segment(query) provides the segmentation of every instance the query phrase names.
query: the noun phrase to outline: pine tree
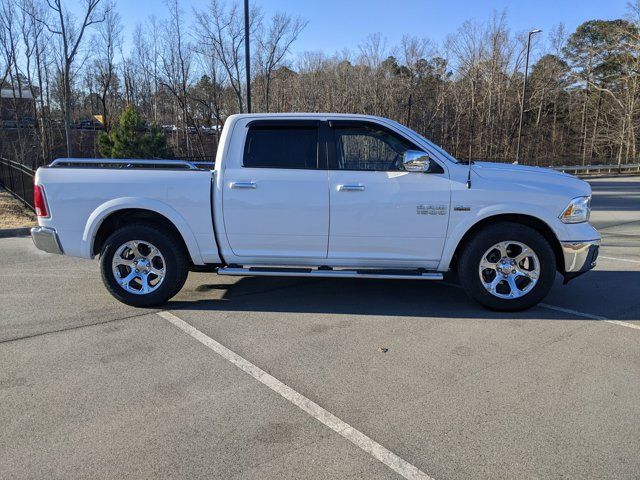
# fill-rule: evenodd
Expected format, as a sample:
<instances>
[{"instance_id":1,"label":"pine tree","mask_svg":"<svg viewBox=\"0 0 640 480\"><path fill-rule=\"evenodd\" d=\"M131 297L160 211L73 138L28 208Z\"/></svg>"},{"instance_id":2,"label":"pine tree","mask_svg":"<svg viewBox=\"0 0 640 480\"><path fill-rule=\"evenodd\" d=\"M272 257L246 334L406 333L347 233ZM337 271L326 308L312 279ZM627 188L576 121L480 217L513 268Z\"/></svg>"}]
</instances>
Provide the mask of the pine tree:
<instances>
[{"instance_id":1,"label":"pine tree","mask_svg":"<svg viewBox=\"0 0 640 480\"><path fill-rule=\"evenodd\" d=\"M148 132L143 117L132 106L128 106L123 112L119 120L118 125L114 127L110 133L101 132L98 138L99 153L106 158L124 158L128 159L143 158L153 159L162 158L170 158L174 155L167 143L166 137L155 124L152 124Z\"/></svg>"}]
</instances>

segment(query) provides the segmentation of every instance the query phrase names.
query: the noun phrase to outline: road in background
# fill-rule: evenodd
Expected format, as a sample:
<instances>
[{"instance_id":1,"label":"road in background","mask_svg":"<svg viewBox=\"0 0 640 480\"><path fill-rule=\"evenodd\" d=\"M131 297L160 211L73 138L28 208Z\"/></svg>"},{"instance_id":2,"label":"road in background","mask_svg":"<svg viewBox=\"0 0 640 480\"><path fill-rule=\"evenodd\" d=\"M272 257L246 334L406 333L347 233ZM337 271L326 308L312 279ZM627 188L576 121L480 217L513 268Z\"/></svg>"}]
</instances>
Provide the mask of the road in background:
<instances>
[{"instance_id":1,"label":"road in background","mask_svg":"<svg viewBox=\"0 0 640 480\"><path fill-rule=\"evenodd\" d=\"M562 287L560 278L544 305L518 314L488 312L469 300L459 288L446 283L288 278L232 278L192 273L184 290L165 308L188 324L266 372L435 479L484 478L637 478L640 462L640 330L592 319L600 317L640 326L640 177L594 178L593 222L604 236L598 268ZM0 238L0 473L8 478L146 477L271 478L402 478L379 461L154 312L127 307L113 300L102 287L97 263L38 252L27 238Z\"/></svg>"}]
</instances>

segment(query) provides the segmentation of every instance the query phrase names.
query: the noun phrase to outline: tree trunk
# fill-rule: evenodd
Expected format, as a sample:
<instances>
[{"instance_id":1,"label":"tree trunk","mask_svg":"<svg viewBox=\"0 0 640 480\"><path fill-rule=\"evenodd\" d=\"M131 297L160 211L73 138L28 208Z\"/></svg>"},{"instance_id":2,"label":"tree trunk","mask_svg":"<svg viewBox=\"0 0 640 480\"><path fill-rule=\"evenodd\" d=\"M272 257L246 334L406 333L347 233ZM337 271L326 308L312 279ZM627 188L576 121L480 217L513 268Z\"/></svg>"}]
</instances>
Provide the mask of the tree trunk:
<instances>
[{"instance_id":1,"label":"tree trunk","mask_svg":"<svg viewBox=\"0 0 640 480\"><path fill-rule=\"evenodd\" d=\"M589 155L590 159L593 159L593 155L595 146L595 142L599 120L602 103L603 97L603 93L601 90L599 93L596 111L595 116L590 145Z\"/></svg>"},{"instance_id":2,"label":"tree trunk","mask_svg":"<svg viewBox=\"0 0 640 480\"><path fill-rule=\"evenodd\" d=\"M413 93L411 90L408 97L407 108L407 112L406 123L407 127L411 128L411 121L412 109L413 97Z\"/></svg>"},{"instance_id":3,"label":"tree trunk","mask_svg":"<svg viewBox=\"0 0 640 480\"><path fill-rule=\"evenodd\" d=\"M101 103L103 120L103 124L106 130L109 131L109 124L107 116L107 110L106 99L107 93L106 90L100 98Z\"/></svg>"},{"instance_id":4,"label":"tree trunk","mask_svg":"<svg viewBox=\"0 0 640 480\"><path fill-rule=\"evenodd\" d=\"M268 72L270 73L266 76L265 85L265 111L269 113L270 103L270 85L271 81L270 80L271 72Z\"/></svg>"},{"instance_id":5,"label":"tree trunk","mask_svg":"<svg viewBox=\"0 0 640 480\"><path fill-rule=\"evenodd\" d=\"M71 158L73 155L73 147L72 143L73 139L72 126L71 108L72 108L70 78L69 79L70 70L70 65L65 64L63 77L64 89L64 102L65 106L64 110L65 122L65 135L67 150L67 157Z\"/></svg>"}]
</instances>

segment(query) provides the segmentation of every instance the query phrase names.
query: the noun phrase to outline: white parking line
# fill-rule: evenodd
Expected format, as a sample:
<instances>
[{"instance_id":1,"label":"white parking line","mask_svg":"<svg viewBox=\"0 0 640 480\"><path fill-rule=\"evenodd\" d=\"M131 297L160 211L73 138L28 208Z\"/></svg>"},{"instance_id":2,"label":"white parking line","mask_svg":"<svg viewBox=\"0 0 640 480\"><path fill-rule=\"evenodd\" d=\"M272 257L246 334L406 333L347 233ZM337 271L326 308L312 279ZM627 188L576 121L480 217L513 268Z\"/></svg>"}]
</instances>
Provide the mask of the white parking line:
<instances>
[{"instance_id":1,"label":"white parking line","mask_svg":"<svg viewBox=\"0 0 640 480\"><path fill-rule=\"evenodd\" d=\"M640 261L638 260L629 259L625 259L613 257L599 255L598 259L599 258L600 258L617 261L633 263L640 264Z\"/></svg>"},{"instance_id":2,"label":"white parking line","mask_svg":"<svg viewBox=\"0 0 640 480\"><path fill-rule=\"evenodd\" d=\"M403 477L410 480L433 480L432 478L361 432L355 429L320 406L242 357L238 355L224 346L175 315L167 311L162 311L157 314L207 347L295 405L326 426L330 428L379 461L383 463Z\"/></svg>"},{"instance_id":3,"label":"white parking line","mask_svg":"<svg viewBox=\"0 0 640 480\"><path fill-rule=\"evenodd\" d=\"M557 306L544 303L539 303L537 306L548 309L565 313L594 320L601 321L612 324L629 328L640 330L640 325L638 325L627 322L609 319L605 317L578 311L575 310ZM447 282L441 282L441 284L460 289L462 288L461 286Z\"/></svg>"},{"instance_id":4,"label":"white parking line","mask_svg":"<svg viewBox=\"0 0 640 480\"><path fill-rule=\"evenodd\" d=\"M551 310L557 311L574 315L594 320L610 322L610 320L605 317L600 316L582 312L571 309L566 308L548 304L544 303L539 303L538 306L544 308Z\"/></svg>"},{"instance_id":5,"label":"white parking line","mask_svg":"<svg viewBox=\"0 0 640 480\"><path fill-rule=\"evenodd\" d=\"M640 330L640 325L632 324L628 322L621 321L615 320L610 320L606 319L608 320L604 320L605 322L625 327Z\"/></svg>"},{"instance_id":6,"label":"white parking line","mask_svg":"<svg viewBox=\"0 0 640 480\"><path fill-rule=\"evenodd\" d=\"M583 317L608 323L629 328L636 329L640 330L640 325L633 324L628 322L613 320L600 316L581 312L574 310L547 304L541 303L537 306L548 309Z\"/></svg>"}]
</instances>

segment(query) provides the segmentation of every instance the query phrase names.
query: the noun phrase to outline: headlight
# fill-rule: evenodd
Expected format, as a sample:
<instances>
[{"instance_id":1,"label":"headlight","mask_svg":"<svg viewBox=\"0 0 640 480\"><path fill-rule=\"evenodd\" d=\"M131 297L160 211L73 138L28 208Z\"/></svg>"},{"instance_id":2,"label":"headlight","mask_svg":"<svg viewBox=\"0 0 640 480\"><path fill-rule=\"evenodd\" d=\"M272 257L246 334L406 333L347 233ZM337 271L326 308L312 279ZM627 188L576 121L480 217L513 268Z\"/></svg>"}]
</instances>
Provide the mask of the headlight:
<instances>
[{"instance_id":1,"label":"headlight","mask_svg":"<svg viewBox=\"0 0 640 480\"><path fill-rule=\"evenodd\" d=\"M585 222L589 220L590 212L590 204L591 196L585 196L583 197L577 197L572 200L559 217L562 222L571 224Z\"/></svg>"}]
</instances>

